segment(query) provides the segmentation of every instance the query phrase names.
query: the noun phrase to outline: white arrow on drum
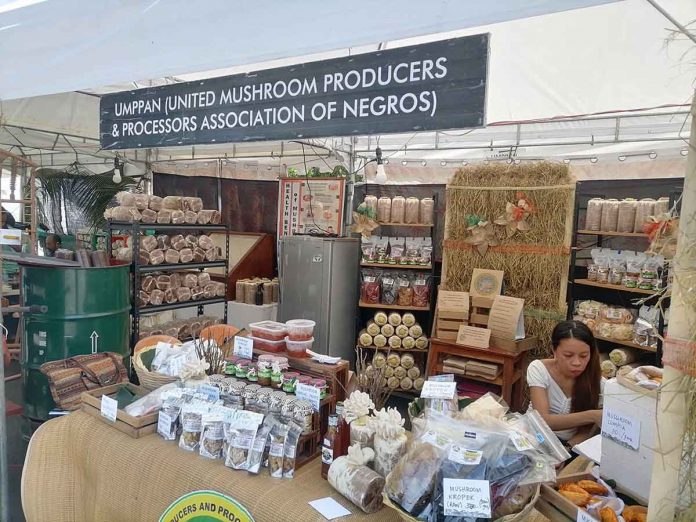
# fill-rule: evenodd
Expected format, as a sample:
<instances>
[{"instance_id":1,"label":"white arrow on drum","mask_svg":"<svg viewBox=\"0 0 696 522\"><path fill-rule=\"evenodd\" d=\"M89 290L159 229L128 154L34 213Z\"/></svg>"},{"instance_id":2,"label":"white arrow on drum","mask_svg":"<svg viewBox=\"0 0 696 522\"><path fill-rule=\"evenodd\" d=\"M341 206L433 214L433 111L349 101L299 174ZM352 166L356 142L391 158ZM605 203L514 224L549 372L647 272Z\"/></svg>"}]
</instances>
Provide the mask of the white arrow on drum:
<instances>
[{"instance_id":1,"label":"white arrow on drum","mask_svg":"<svg viewBox=\"0 0 696 522\"><path fill-rule=\"evenodd\" d=\"M96 354L98 350L98 340L99 336L96 331L93 331L90 336L91 340L91 352L92 354Z\"/></svg>"}]
</instances>

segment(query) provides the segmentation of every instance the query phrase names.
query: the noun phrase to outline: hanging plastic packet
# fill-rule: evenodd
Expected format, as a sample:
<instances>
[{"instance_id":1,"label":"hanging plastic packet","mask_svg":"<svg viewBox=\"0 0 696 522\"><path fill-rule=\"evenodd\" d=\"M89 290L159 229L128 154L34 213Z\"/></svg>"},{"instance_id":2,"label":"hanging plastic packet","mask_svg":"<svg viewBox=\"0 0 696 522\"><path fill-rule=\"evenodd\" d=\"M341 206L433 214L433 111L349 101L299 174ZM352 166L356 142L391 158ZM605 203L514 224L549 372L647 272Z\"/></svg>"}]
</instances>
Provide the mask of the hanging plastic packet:
<instances>
[{"instance_id":1,"label":"hanging plastic packet","mask_svg":"<svg viewBox=\"0 0 696 522\"><path fill-rule=\"evenodd\" d=\"M291 421L288 431L284 446L283 474L283 478L290 479L294 478L296 466L296 456L299 439L302 433L302 427Z\"/></svg>"},{"instance_id":2,"label":"hanging plastic packet","mask_svg":"<svg viewBox=\"0 0 696 522\"><path fill-rule=\"evenodd\" d=\"M157 433L165 440L171 441L176 440L180 423L180 417L181 409L184 403L184 399L175 397L165 400L158 416Z\"/></svg>"},{"instance_id":3,"label":"hanging plastic packet","mask_svg":"<svg viewBox=\"0 0 696 522\"><path fill-rule=\"evenodd\" d=\"M405 246L404 242L404 238L395 237L391 237L389 240L390 252L388 260L390 264L399 264L403 262Z\"/></svg>"},{"instance_id":4,"label":"hanging plastic packet","mask_svg":"<svg viewBox=\"0 0 696 522\"><path fill-rule=\"evenodd\" d=\"M431 264L432 260L433 246L431 237L424 237L421 245L420 262L423 266L427 266Z\"/></svg>"},{"instance_id":5,"label":"hanging plastic packet","mask_svg":"<svg viewBox=\"0 0 696 522\"><path fill-rule=\"evenodd\" d=\"M220 459L223 455L224 436L223 421L223 416L218 413L210 413L203 416L202 425L199 454L204 457L215 459Z\"/></svg>"},{"instance_id":6,"label":"hanging plastic packet","mask_svg":"<svg viewBox=\"0 0 696 522\"><path fill-rule=\"evenodd\" d=\"M360 298L363 303L372 304L380 304L381 282L381 274L372 269L362 269L362 277Z\"/></svg>"},{"instance_id":7,"label":"hanging plastic packet","mask_svg":"<svg viewBox=\"0 0 696 522\"><path fill-rule=\"evenodd\" d=\"M421 256L421 246L419 238L407 237L405 241L405 253L404 255L406 262L401 264L419 264Z\"/></svg>"},{"instance_id":8,"label":"hanging plastic packet","mask_svg":"<svg viewBox=\"0 0 696 522\"><path fill-rule=\"evenodd\" d=\"M374 238L361 238L362 262L374 262L376 256L375 253L375 247Z\"/></svg>"},{"instance_id":9,"label":"hanging plastic packet","mask_svg":"<svg viewBox=\"0 0 696 522\"><path fill-rule=\"evenodd\" d=\"M254 474L258 474L262 464L264 453L269 434L272 427L272 422L264 422L257 432L253 442L251 450L248 456L247 467L247 472Z\"/></svg>"},{"instance_id":10,"label":"hanging plastic packet","mask_svg":"<svg viewBox=\"0 0 696 522\"><path fill-rule=\"evenodd\" d=\"M270 444L268 462L269 472L272 478L283 478L283 467L285 442L289 429L288 425L277 423L272 427L270 434Z\"/></svg>"},{"instance_id":11,"label":"hanging plastic packet","mask_svg":"<svg viewBox=\"0 0 696 522\"><path fill-rule=\"evenodd\" d=\"M179 442L179 447L188 451L197 451L199 447L201 431L202 431L202 420L203 414L207 412L206 408L197 403L186 404L182 407L181 416L181 424L182 430Z\"/></svg>"},{"instance_id":12,"label":"hanging plastic packet","mask_svg":"<svg viewBox=\"0 0 696 522\"><path fill-rule=\"evenodd\" d=\"M388 263L388 249L389 245L387 237L380 237L378 238L374 238L375 250L375 258L374 260L380 263Z\"/></svg>"},{"instance_id":13,"label":"hanging plastic packet","mask_svg":"<svg viewBox=\"0 0 696 522\"><path fill-rule=\"evenodd\" d=\"M397 302L398 288L397 282L394 273L390 272L384 272L382 275L382 303L392 305Z\"/></svg>"},{"instance_id":14,"label":"hanging plastic packet","mask_svg":"<svg viewBox=\"0 0 696 522\"><path fill-rule=\"evenodd\" d=\"M521 430L532 436L534 440L538 443L537 449L548 457L551 462L555 464L564 462L569 459L571 456L558 438L538 412L531 408L520 418L525 422L520 422L517 426Z\"/></svg>"},{"instance_id":15,"label":"hanging plastic packet","mask_svg":"<svg viewBox=\"0 0 696 522\"><path fill-rule=\"evenodd\" d=\"M230 438L228 444L228 453L225 461L225 465L234 469L246 469L247 461L258 429L258 425L250 425L243 427L233 424L230 430Z\"/></svg>"},{"instance_id":16,"label":"hanging plastic packet","mask_svg":"<svg viewBox=\"0 0 696 522\"><path fill-rule=\"evenodd\" d=\"M423 273L417 273L413 282L412 289L413 287L413 300L412 302L413 306L426 307L430 306L430 278L429 274Z\"/></svg>"}]
</instances>

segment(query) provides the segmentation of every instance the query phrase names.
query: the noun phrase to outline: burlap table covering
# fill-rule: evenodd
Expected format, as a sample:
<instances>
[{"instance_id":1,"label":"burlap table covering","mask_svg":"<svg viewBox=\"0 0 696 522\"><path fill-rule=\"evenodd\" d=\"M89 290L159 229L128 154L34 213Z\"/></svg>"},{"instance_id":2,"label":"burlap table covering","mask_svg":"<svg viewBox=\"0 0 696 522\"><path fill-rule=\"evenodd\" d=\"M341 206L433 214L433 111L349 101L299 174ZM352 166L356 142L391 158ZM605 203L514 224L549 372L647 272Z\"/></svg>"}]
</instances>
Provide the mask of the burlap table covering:
<instances>
[{"instance_id":1,"label":"burlap table covering","mask_svg":"<svg viewBox=\"0 0 696 522\"><path fill-rule=\"evenodd\" d=\"M33 436L28 449L22 477L22 504L27 522L156 522L169 505L180 496L195 490L214 490L234 498L250 512L257 522L308 521L326 520L308 505L309 501L331 496L352 512L351 521L366 521L395 522L401 519L387 507L372 515L366 515L335 491L320 475L321 460L317 458L299 470L293 480L273 479L265 473L255 476L225 467L221 461L212 461L180 449L172 442L167 442L155 435L134 439L79 410L62 418L48 421Z\"/></svg>"}]
</instances>

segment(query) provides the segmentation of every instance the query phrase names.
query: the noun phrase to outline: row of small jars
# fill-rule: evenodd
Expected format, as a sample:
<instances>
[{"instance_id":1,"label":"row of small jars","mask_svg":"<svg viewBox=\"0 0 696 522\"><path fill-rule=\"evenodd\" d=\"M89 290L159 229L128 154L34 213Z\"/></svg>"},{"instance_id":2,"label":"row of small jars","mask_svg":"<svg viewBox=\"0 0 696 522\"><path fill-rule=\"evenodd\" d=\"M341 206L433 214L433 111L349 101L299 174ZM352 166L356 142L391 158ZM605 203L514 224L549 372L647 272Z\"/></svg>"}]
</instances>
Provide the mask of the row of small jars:
<instances>
[{"instance_id":1,"label":"row of small jars","mask_svg":"<svg viewBox=\"0 0 696 522\"><path fill-rule=\"evenodd\" d=\"M233 409L250 411L265 415L272 414L277 416L286 422L293 419L302 427L304 435L313 431L313 417L315 413L311 404L285 392L268 387L263 387L259 384L246 382L233 377L219 376L211 376L211 383L220 389L220 396L224 406Z\"/></svg>"},{"instance_id":2,"label":"row of small jars","mask_svg":"<svg viewBox=\"0 0 696 522\"><path fill-rule=\"evenodd\" d=\"M295 393L297 383L313 386L320 389L320 396L323 400L329 391L326 379L314 378L295 372L287 371L287 358L273 356L261 355L258 361L254 362L248 359L233 357L226 362L225 374L231 376L264 386L268 386L275 389L282 390L287 393ZM265 357L272 358L279 362L280 372L273 370L273 361L261 359Z\"/></svg>"}]
</instances>

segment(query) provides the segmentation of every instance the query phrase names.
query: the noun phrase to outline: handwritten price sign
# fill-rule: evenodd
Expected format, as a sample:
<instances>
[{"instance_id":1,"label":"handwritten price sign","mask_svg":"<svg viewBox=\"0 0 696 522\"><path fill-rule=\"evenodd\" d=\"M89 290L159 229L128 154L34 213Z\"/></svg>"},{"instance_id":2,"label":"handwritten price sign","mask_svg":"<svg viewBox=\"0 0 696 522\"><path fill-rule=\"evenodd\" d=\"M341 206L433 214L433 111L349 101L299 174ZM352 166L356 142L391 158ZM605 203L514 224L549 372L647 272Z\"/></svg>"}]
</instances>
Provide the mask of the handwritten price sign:
<instances>
[{"instance_id":1,"label":"handwritten price sign","mask_svg":"<svg viewBox=\"0 0 696 522\"><path fill-rule=\"evenodd\" d=\"M443 483L444 505L444 512L445 516L466 516L486 518L491 518L490 486L489 481L483 480L477 480L455 479L444 478Z\"/></svg>"}]
</instances>

